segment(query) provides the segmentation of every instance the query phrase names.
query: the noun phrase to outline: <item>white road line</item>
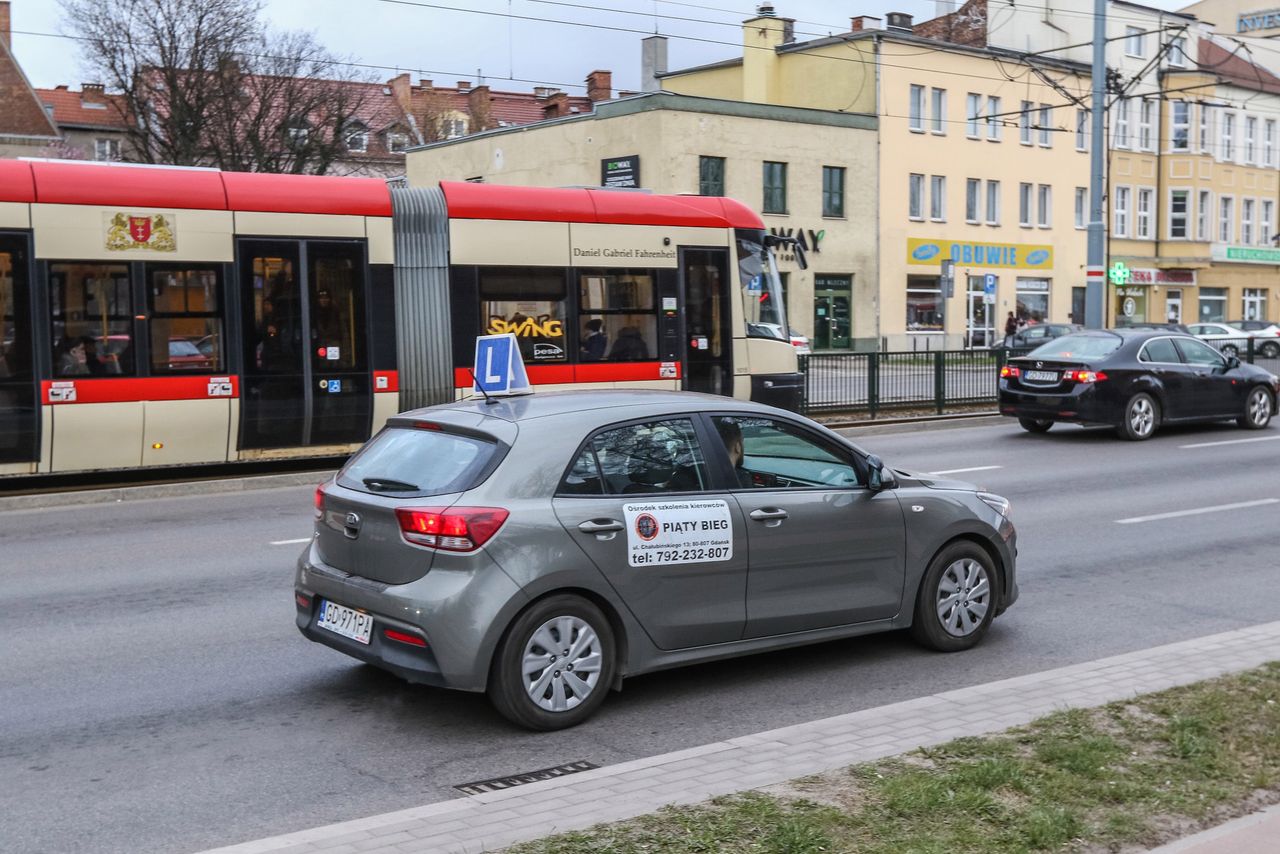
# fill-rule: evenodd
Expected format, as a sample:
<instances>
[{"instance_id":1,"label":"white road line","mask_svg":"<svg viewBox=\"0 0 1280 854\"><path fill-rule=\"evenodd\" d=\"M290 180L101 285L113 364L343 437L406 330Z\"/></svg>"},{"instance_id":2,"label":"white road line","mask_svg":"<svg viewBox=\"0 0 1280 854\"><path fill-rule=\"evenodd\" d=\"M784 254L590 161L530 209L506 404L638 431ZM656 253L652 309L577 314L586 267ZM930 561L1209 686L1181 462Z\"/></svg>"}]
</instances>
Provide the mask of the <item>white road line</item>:
<instances>
[{"instance_id":1,"label":"white road line","mask_svg":"<svg viewBox=\"0 0 1280 854\"><path fill-rule=\"evenodd\" d=\"M1267 498L1251 501L1205 507L1116 520L1117 524L1132 524L1211 513L1275 504L1280 503L1280 498Z\"/></svg>"},{"instance_id":2,"label":"white road line","mask_svg":"<svg viewBox=\"0 0 1280 854\"><path fill-rule=\"evenodd\" d=\"M1246 443L1280 440L1280 435L1272 435L1268 436L1227 440L1180 445L1179 449L1186 449L1208 447Z\"/></svg>"},{"instance_id":3,"label":"white road line","mask_svg":"<svg viewBox=\"0 0 1280 854\"><path fill-rule=\"evenodd\" d=\"M966 473L971 472L993 470L1003 468L999 465L992 465L990 466L982 466L929 472L930 474L937 475L942 475Z\"/></svg>"},{"instance_id":4,"label":"white road line","mask_svg":"<svg viewBox=\"0 0 1280 854\"><path fill-rule=\"evenodd\" d=\"M300 544L310 542L313 537L301 538L277 541L273 541L269 544L274 546Z\"/></svg>"}]
</instances>

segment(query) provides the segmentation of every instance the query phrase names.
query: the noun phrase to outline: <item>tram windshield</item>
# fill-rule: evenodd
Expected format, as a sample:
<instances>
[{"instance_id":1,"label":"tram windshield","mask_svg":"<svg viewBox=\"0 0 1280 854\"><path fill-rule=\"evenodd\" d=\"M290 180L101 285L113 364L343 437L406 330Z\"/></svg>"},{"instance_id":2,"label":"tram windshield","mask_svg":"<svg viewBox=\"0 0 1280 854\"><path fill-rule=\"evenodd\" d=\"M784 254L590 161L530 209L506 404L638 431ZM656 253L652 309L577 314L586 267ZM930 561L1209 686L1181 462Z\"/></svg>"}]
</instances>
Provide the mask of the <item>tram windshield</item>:
<instances>
[{"instance_id":1,"label":"tram windshield","mask_svg":"<svg viewBox=\"0 0 1280 854\"><path fill-rule=\"evenodd\" d=\"M782 289L772 249L766 247L763 233L739 230L737 242L738 266L747 336L762 337L790 342Z\"/></svg>"}]
</instances>

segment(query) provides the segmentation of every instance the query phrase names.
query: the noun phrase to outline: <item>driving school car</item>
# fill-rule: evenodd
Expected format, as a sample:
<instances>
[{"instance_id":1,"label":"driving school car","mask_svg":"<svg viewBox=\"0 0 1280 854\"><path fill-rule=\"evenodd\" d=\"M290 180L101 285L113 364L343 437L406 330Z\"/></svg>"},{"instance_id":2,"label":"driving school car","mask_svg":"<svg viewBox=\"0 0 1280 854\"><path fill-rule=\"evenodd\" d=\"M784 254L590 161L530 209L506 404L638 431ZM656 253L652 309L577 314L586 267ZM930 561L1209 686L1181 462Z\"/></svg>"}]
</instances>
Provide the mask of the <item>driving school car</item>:
<instances>
[{"instance_id":1,"label":"driving school car","mask_svg":"<svg viewBox=\"0 0 1280 854\"><path fill-rule=\"evenodd\" d=\"M500 714L529 729L557 729L584 721L625 677L685 664L905 627L926 645L947 652L977 644L995 617L1016 600L1015 536L1007 501L964 484L898 472L813 421L771 407L718 397L674 392L590 391L462 401L398 415L315 495L315 536L297 563L297 625L306 637L417 683L487 693Z\"/></svg>"}]
</instances>

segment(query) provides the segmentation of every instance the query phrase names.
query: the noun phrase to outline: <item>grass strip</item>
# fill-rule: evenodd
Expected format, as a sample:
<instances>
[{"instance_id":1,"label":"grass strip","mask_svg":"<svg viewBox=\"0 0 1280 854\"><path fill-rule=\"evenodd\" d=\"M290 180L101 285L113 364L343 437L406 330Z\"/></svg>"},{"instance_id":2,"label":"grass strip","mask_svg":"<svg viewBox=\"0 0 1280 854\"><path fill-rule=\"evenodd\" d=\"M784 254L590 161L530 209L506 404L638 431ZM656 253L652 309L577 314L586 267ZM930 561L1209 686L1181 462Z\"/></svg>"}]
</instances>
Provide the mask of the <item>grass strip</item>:
<instances>
[{"instance_id":1,"label":"grass strip","mask_svg":"<svg viewBox=\"0 0 1280 854\"><path fill-rule=\"evenodd\" d=\"M644 854L648 852L750 852L754 854L818 854L824 852L951 854L958 852L1115 851L1134 845L1155 846L1280 799L1280 665L1279 661L1257 669L1094 708L1063 711L990 737L968 738L772 788L720 798L692 807L667 807L653 814L514 846L510 854Z\"/></svg>"}]
</instances>

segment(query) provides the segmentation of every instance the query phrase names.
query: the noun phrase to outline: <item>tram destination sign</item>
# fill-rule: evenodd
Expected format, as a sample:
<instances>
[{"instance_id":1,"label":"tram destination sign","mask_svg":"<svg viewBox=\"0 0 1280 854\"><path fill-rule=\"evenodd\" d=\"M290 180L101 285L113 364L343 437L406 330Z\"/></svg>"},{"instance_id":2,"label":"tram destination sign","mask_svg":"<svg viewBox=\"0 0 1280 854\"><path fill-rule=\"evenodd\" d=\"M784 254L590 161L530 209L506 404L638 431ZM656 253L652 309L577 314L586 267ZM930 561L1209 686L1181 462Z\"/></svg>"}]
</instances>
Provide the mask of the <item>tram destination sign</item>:
<instances>
[{"instance_id":1,"label":"tram destination sign","mask_svg":"<svg viewBox=\"0 0 1280 854\"><path fill-rule=\"evenodd\" d=\"M631 155L622 157L602 159L601 186L612 189L625 188L637 188L641 187L640 178L640 155Z\"/></svg>"}]
</instances>

